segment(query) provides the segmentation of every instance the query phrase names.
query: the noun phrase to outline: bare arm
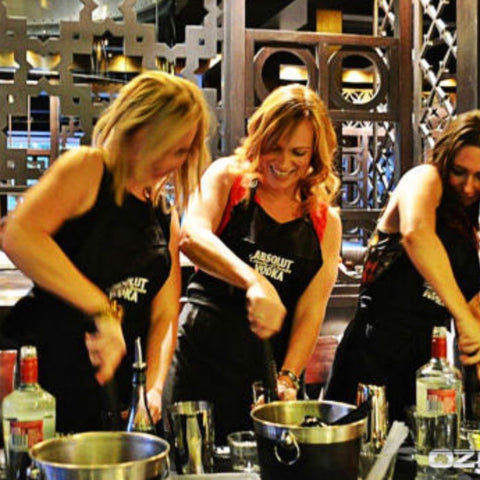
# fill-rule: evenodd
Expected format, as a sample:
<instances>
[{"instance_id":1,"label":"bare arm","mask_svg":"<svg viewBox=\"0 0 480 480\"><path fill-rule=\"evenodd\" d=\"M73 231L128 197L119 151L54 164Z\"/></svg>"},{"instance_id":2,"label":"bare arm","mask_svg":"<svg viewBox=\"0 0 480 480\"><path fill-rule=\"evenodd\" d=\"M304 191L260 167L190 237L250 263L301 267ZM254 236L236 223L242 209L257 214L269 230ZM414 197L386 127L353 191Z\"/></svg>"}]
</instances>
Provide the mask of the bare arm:
<instances>
[{"instance_id":1,"label":"bare arm","mask_svg":"<svg viewBox=\"0 0 480 480\"><path fill-rule=\"evenodd\" d=\"M87 314L93 314L104 310L108 304L108 299L105 293L82 274L69 259L52 237L65 222L87 211L95 202L103 169L103 161L99 151L85 148L80 148L65 155L56 161L35 186L28 191L24 200L8 219L2 246L11 260L29 277L37 284ZM125 352L125 345L120 323L110 317L102 316L95 319L97 330L95 334L86 334L86 344L92 364L98 367L96 375L98 382L103 383L110 379Z\"/></svg>"},{"instance_id":2,"label":"bare arm","mask_svg":"<svg viewBox=\"0 0 480 480\"><path fill-rule=\"evenodd\" d=\"M424 165L414 169L404 176L397 189L397 193L401 232L405 249L414 266L440 297L446 307L455 319L460 338L459 347L469 353L480 349L480 332L479 323L473 315L455 279L448 255L440 239L436 233L436 209L440 201L442 193L441 181L436 170L431 165ZM480 352L476 357L480 360Z\"/></svg>"},{"instance_id":3,"label":"bare arm","mask_svg":"<svg viewBox=\"0 0 480 480\"><path fill-rule=\"evenodd\" d=\"M287 352L282 369L290 370L298 377L304 369L314 349L324 317L329 298L337 277L339 262L342 230L340 218L336 212L330 208L326 228L321 246L324 263L310 283L298 302L295 313ZM282 385L279 384L280 395L284 399L294 399L296 394L289 389L282 394Z\"/></svg>"},{"instance_id":4,"label":"bare arm","mask_svg":"<svg viewBox=\"0 0 480 480\"><path fill-rule=\"evenodd\" d=\"M181 286L181 278L178 247L179 229L177 213L172 212L172 217L169 249L171 254L172 264L169 276L166 282L155 297L152 306L152 311L147 343L147 393L150 410L155 423L161 418L161 403L162 393L176 344Z\"/></svg>"},{"instance_id":5,"label":"bare arm","mask_svg":"<svg viewBox=\"0 0 480 480\"><path fill-rule=\"evenodd\" d=\"M232 252L220 239L215 233L217 230L227 203L234 176L229 170L230 158L216 160L203 175L201 187L202 193L197 192L192 200L182 226L180 248L197 266L211 275L246 291L247 305L249 320L252 324L252 330L261 338L266 338L280 330L286 311L273 285L266 279Z\"/></svg>"},{"instance_id":6,"label":"bare arm","mask_svg":"<svg viewBox=\"0 0 480 480\"><path fill-rule=\"evenodd\" d=\"M3 242L3 249L8 256L22 272L40 286L86 313L94 313L103 309L108 301L106 295L77 269L55 242L52 237L65 222L85 212L92 206L97 194L103 169L103 161L98 151L82 148L70 152L56 161L35 186L26 193L24 200L10 216L6 225Z\"/></svg>"}]
</instances>

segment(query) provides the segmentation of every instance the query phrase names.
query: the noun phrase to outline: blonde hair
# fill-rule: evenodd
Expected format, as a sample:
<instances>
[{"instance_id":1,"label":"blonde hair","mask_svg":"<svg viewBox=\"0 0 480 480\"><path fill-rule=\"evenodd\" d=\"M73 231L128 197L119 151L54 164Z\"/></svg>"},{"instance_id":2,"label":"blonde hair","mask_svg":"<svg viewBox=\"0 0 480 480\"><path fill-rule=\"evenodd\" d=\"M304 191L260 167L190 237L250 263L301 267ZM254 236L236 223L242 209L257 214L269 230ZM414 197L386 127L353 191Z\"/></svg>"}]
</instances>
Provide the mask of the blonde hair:
<instances>
[{"instance_id":1,"label":"blonde hair","mask_svg":"<svg viewBox=\"0 0 480 480\"><path fill-rule=\"evenodd\" d=\"M258 170L260 155L270 150L284 135L288 136L301 121L307 119L312 123L314 134L314 146L308 175L300 181L298 186L302 204L302 211L306 214L317 205L319 200L331 203L338 192L340 181L334 169L334 159L337 146L337 140L333 125L325 106L322 101L314 91L302 85L296 84L291 84L275 89L263 102L248 121L247 136L244 140L242 145L236 149L237 158L240 165L246 161L250 164L249 169L253 177Z\"/></svg>"},{"instance_id":2,"label":"blonde hair","mask_svg":"<svg viewBox=\"0 0 480 480\"><path fill-rule=\"evenodd\" d=\"M181 212L188 202L189 195L199 183L200 176L211 159L206 143L210 122L210 114L202 92L196 85L185 79L159 71L147 71L137 76L121 89L118 96L102 114L94 127L93 142L95 146L105 149L105 161L113 176L113 189L116 203L120 205L123 201L126 190L128 151L132 137L142 126L147 128L146 141L141 150L148 151L154 148L160 152L166 152L174 146L176 142L197 124L196 134L186 161L173 174L173 182L175 189L175 203ZM156 203L165 196L165 182L152 194ZM108 151L104 148L108 139Z\"/></svg>"}]
</instances>

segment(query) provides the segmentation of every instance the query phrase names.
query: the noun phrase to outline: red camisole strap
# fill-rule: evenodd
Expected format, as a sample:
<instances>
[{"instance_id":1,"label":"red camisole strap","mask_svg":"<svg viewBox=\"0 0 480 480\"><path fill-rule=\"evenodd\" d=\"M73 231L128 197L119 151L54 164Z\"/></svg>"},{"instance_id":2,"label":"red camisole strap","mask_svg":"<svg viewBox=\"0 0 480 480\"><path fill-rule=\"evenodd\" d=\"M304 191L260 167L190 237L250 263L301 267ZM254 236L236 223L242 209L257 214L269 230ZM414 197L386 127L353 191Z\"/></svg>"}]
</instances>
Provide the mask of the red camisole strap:
<instances>
[{"instance_id":1,"label":"red camisole strap","mask_svg":"<svg viewBox=\"0 0 480 480\"><path fill-rule=\"evenodd\" d=\"M321 242L326 228L327 221L328 204L324 202L320 202L317 207L310 212L310 216L312 220L313 226L318 237Z\"/></svg>"},{"instance_id":2,"label":"red camisole strap","mask_svg":"<svg viewBox=\"0 0 480 480\"><path fill-rule=\"evenodd\" d=\"M230 220L231 218L231 213L233 208L244 199L247 197L248 188L244 185L242 181L244 177L241 175L237 175L234 180L230 192L228 202L225 208L221 222L216 234L220 235Z\"/></svg>"},{"instance_id":3,"label":"red camisole strap","mask_svg":"<svg viewBox=\"0 0 480 480\"><path fill-rule=\"evenodd\" d=\"M237 175L233 181L229 196L228 202L225 208L223 216L216 234L220 235L230 220L232 209L240 202L248 196L248 189L242 181L244 177L241 175ZM328 203L324 202L319 202L318 206L311 211L310 214L314 229L320 241L322 241L327 222Z\"/></svg>"}]
</instances>

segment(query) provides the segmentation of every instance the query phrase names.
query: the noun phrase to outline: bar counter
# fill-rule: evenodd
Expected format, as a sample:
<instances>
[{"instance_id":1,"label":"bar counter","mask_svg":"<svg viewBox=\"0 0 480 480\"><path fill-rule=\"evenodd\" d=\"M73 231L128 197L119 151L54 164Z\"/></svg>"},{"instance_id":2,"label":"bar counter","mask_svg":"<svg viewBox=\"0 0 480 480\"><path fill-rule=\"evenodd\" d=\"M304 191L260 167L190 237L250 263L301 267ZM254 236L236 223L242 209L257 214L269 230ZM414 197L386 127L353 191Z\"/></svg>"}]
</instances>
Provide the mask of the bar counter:
<instances>
[{"instance_id":1,"label":"bar counter","mask_svg":"<svg viewBox=\"0 0 480 480\"><path fill-rule=\"evenodd\" d=\"M442 480L441 477L436 477L417 474L416 469L416 464L413 458L413 447L404 447L400 449L394 473L393 480ZM178 475L173 471L169 478L172 480L261 480L260 474L252 473L244 473L225 471L229 467L224 464L216 466L216 470L221 469L211 474L185 475ZM480 480L480 474L467 474L460 471L456 480ZM3 460L4 456L4 452L0 448L0 480L6 480ZM453 480L451 476L447 480Z\"/></svg>"}]
</instances>

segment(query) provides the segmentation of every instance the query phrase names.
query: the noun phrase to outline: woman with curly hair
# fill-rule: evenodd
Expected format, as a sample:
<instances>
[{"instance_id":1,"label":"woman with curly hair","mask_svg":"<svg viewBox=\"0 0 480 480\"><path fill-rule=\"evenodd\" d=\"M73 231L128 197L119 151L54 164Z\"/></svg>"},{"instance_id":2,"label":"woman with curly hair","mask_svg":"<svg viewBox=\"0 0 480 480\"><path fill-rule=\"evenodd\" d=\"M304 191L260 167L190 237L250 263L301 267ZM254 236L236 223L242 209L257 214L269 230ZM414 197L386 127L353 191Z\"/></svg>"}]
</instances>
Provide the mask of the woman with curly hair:
<instances>
[{"instance_id":1,"label":"woman with curly hair","mask_svg":"<svg viewBox=\"0 0 480 480\"><path fill-rule=\"evenodd\" d=\"M214 404L216 440L221 444L229 432L252 427L249 413L252 402L251 383L262 378L263 360L261 339L271 338L276 363L280 370L277 382L278 395L284 400L296 398L300 377L312 352L323 320L328 299L337 275L341 238L341 221L331 203L337 192L339 181L333 170L336 136L324 104L311 89L296 84L278 88L271 93L249 120L247 137L231 157L216 160L202 177L201 188L194 197L182 225L180 247L198 268L188 283L187 300L181 315L179 339L173 362L166 403L182 400L211 400Z\"/></svg>"},{"instance_id":2,"label":"woman with curly hair","mask_svg":"<svg viewBox=\"0 0 480 480\"><path fill-rule=\"evenodd\" d=\"M358 382L385 385L389 407L390 420L405 419L405 408L415 404L415 371L429 360L432 330L434 326L449 326L452 316L455 322L462 362L467 366L480 362L480 310L479 303L480 273L478 257L478 224L480 191L480 111L471 111L458 116L439 137L429 156L428 162L411 169L402 177L379 218L376 229L370 241L365 260L359 300L356 316L349 325L337 350L325 398L354 403Z\"/></svg>"}]
</instances>

